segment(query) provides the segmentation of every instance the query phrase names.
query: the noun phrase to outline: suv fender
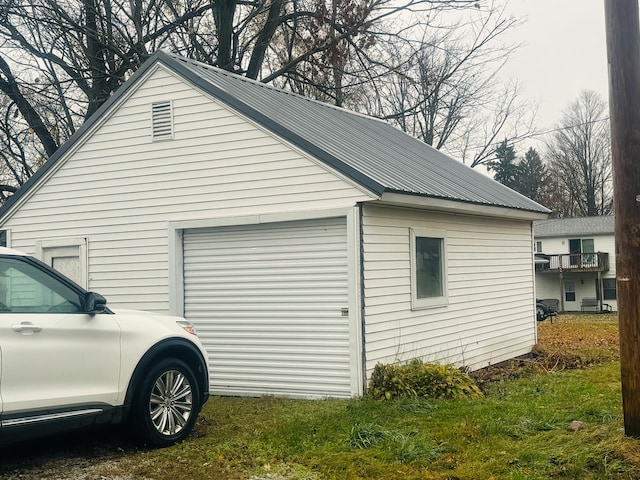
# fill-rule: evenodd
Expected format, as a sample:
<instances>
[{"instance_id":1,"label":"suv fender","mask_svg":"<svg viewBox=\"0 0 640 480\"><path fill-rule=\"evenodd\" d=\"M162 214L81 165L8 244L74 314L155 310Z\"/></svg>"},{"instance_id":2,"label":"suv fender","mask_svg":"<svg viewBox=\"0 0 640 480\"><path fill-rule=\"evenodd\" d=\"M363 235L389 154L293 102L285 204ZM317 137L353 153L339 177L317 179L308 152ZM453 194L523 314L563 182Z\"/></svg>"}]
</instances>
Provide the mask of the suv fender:
<instances>
[{"instance_id":1,"label":"suv fender","mask_svg":"<svg viewBox=\"0 0 640 480\"><path fill-rule=\"evenodd\" d=\"M207 363L202 353L195 345L184 339L177 337L163 340L151 347L140 360L135 368L128 385L124 403L125 410L124 414L128 417L136 392L136 388L153 365L162 359L173 358L178 359L186 363L192 370L196 376L199 389L201 395L199 400L201 405L205 403L209 396L209 380L207 376Z\"/></svg>"}]
</instances>

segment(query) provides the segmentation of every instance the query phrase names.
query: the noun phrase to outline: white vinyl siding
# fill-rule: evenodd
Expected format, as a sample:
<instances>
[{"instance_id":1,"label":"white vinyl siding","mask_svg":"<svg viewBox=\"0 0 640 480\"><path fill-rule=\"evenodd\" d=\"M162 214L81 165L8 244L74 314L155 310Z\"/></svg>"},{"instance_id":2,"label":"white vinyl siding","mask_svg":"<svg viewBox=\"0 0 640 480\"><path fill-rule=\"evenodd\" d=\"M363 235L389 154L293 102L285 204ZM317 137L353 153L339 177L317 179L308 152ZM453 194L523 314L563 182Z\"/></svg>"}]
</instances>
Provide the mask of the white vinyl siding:
<instances>
[{"instance_id":1,"label":"white vinyl siding","mask_svg":"<svg viewBox=\"0 0 640 480\"><path fill-rule=\"evenodd\" d=\"M168 222L354 207L356 202L372 198L315 161L174 77L161 68L150 75L130 97L65 161L57 172L29 198L3 227L16 230L12 237L12 247L35 254L35 241L60 237L86 237L91 245L88 263L88 288L106 296L111 307L144 309L164 313L169 312L169 245L167 227ZM174 136L172 141L154 142L150 134L151 103L171 100Z\"/></svg>"},{"instance_id":2,"label":"white vinyl siding","mask_svg":"<svg viewBox=\"0 0 640 480\"><path fill-rule=\"evenodd\" d=\"M186 230L184 236L185 317L194 323L209 355L210 381L212 393L231 395L284 395L306 397L347 397L351 396L350 344L346 225L345 218Z\"/></svg>"},{"instance_id":3,"label":"white vinyl siding","mask_svg":"<svg viewBox=\"0 0 640 480\"><path fill-rule=\"evenodd\" d=\"M475 369L499 362L530 351L536 340L533 295L532 239L530 223L497 219L440 214L408 209L365 206L363 210L365 306L366 369L369 374L377 362L404 361L419 357L429 361L449 362ZM411 270L410 245L411 229L425 229L446 232L446 277L448 304L424 310L413 310L411 304Z\"/></svg>"}]
</instances>

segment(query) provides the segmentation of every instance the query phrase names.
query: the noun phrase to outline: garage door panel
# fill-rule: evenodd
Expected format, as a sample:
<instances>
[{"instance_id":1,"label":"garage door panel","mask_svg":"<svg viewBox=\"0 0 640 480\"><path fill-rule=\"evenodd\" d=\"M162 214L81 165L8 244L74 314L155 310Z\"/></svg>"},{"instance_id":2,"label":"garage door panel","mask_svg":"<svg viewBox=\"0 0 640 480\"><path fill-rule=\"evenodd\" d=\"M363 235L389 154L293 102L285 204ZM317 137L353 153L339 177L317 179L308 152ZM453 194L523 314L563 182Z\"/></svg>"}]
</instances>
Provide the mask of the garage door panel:
<instances>
[{"instance_id":1,"label":"garage door panel","mask_svg":"<svg viewBox=\"0 0 640 480\"><path fill-rule=\"evenodd\" d=\"M349 319L345 309L348 305L346 223L344 218L192 230L184 231L185 316L195 324L209 354L212 393L243 395L279 394L294 396L350 396L350 382Z\"/></svg>"}]
</instances>

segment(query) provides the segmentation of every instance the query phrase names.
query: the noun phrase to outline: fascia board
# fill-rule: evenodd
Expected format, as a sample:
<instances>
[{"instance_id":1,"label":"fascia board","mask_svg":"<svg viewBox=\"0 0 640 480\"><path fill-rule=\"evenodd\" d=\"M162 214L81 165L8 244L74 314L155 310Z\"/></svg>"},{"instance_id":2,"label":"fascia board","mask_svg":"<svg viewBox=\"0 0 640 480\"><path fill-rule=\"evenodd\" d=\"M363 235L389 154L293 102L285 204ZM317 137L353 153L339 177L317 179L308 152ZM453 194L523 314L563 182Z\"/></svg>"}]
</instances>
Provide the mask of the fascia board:
<instances>
[{"instance_id":1,"label":"fascia board","mask_svg":"<svg viewBox=\"0 0 640 480\"><path fill-rule=\"evenodd\" d=\"M465 202L422 196L385 192L381 197L379 201L371 202L371 204L380 203L380 204L425 209L448 213L453 213L510 219L531 221L548 219L549 213L545 212L536 212L496 206L469 203Z\"/></svg>"}]
</instances>

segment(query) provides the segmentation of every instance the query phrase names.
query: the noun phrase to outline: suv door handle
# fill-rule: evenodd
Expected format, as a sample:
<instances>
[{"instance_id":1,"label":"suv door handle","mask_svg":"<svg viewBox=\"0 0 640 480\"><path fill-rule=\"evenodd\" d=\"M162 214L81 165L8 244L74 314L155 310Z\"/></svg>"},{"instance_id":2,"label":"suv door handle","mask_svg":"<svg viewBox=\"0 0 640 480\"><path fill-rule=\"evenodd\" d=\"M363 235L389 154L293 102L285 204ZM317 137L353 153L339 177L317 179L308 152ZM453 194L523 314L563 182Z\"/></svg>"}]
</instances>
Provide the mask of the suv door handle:
<instances>
[{"instance_id":1,"label":"suv door handle","mask_svg":"<svg viewBox=\"0 0 640 480\"><path fill-rule=\"evenodd\" d=\"M15 332L22 333L28 335L42 331L42 327L33 324L29 322L25 322L16 325L12 325L12 330Z\"/></svg>"}]
</instances>

